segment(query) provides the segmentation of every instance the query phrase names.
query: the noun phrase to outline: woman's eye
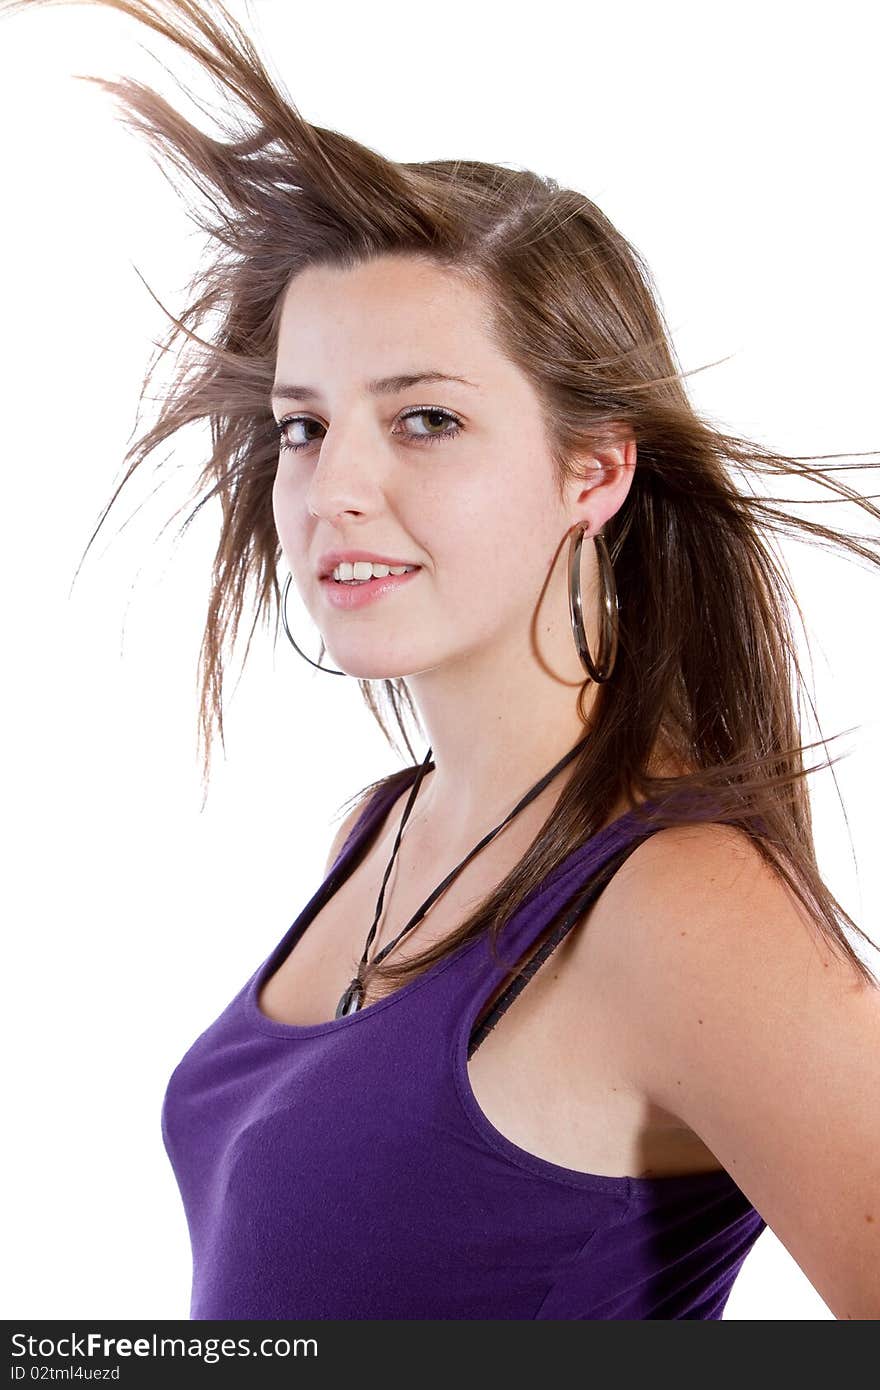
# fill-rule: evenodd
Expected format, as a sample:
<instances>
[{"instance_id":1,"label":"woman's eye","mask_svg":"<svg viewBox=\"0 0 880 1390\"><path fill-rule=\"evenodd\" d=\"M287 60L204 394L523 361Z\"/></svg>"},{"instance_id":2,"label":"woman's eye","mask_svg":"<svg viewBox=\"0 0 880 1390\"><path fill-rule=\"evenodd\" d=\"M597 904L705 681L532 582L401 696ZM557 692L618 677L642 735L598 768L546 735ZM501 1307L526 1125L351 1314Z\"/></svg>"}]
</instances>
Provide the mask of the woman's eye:
<instances>
[{"instance_id":1,"label":"woman's eye","mask_svg":"<svg viewBox=\"0 0 880 1390\"><path fill-rule=\"evenodd\" d=\"M315 425L319 423L309 417L293 416L277 421L276 428L279 435L281 449L295 451L306 447L315 440L311 437L294 443L287 432L297 426Z\"/></svg>"},{"instance_id":2,"label":"woman's eye","mask_svg":"<svg viewBox=\"0 0 880 1390\"><path fill-rule=\"evenodd\" d=\"M403 433L411 440L418 443L429 443L453 437L460 432L461 421L449 411L432 407L412 409L400 417L401 421L417 420L430 422L425 432L406 429ZM306 448L315 441L316 436L297 440L291 438L288 432L298 426L318 425L319 430L323 428L319 422L308 416L298 415L286 417L275 424L279 437L281 450L297 451Z\"/></svg>"},{"instance_id":3,"label":"woman's eye","mask_svg":"<svg viewBox=\"0 0 880 1390\"><path fill-rule=\"evenodd\" d=\"M432 441L436 439L443 439L457 434L461 423L457 418L444 410L437 408L423 408L411 411L400 418L404 420L411 420L422 419L431 421L431 428L423 434L417 433L411 436L420 440ZM439 422L453 421L454 428L436 428Z\"/></svg>"}]
</instances>

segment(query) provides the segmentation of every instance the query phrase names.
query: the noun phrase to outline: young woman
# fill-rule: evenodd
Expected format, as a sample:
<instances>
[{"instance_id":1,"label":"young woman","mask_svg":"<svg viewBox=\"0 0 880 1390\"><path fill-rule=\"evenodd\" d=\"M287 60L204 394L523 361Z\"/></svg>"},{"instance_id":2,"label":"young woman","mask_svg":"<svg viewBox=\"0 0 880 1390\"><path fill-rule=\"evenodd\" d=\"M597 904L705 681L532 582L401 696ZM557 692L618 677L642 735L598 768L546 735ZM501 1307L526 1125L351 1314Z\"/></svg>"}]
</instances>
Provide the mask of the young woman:
<instances>
[{"instance_id":1,"label":"young woman","mask_svg":"<svg viewBox=\"0 0 880 1390\"><path fill-rule=\"evenodd\" d=\"M719 1318L746 1253L769 1224L839 1319L880 1316L879 988L843 928L859 933L817 873L791 672L799 672L782 570L766 539L773 528L796 527L870 555L838 532L794 518L735 486L734 470L800 474L880 515L841 481L709 425L691 407L644 263L593 202L538 175L460 159L403 165L305 120L271 80L246 36L222 6L107 0L201 60L227 92L225 141L208 137L143 86L104 82L165 157L207 196L200 217L219 247L163 350L182 339L181 367L158 424L131 449L131 470L189 420L211 420L213 449L199 483L224 501L212 598L202 654L206 771L214 720L221 724L222 649L256 588L257 612L278 601L287 636L304 657L309 639L290 631L283 600L294 583L331 658L321 669L355 680L382 728L391 713L410 761L362 792L331 847L323 881L282 940L180 1062L169 1080L161 1122L193 1237L193 1318ZM415 719L427 751L413 754L404 716ZM233 97L252 119L232 124Z\"/></svg>"}]
</instances>

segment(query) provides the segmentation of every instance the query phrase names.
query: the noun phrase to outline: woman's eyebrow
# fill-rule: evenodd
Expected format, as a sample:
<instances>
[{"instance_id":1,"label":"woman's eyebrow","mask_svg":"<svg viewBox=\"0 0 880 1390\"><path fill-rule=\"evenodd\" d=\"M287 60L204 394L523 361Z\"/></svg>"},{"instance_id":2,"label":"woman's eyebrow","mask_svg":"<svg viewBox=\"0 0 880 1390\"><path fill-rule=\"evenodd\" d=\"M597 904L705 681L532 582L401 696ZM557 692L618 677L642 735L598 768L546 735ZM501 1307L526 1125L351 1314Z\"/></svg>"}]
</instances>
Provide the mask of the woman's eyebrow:
<instances>
[{"instance_id":1,"label":"woman's eyebrow","mask_svg":"<svg viewBox=\"0 0 880 1390\"><path fill-rule=\"evenodd\" d=\"M413 374L405 374L376 379L366 383L364 389L368 393L374 395L399 392L421 382L444 381L455 381L478 390L480 389L476 384L464 378L434 370ZM303 385L276 383L272 389L271 400L306 400L319 398L320 394L315 388Z\"/></svg>"}]
</instances>

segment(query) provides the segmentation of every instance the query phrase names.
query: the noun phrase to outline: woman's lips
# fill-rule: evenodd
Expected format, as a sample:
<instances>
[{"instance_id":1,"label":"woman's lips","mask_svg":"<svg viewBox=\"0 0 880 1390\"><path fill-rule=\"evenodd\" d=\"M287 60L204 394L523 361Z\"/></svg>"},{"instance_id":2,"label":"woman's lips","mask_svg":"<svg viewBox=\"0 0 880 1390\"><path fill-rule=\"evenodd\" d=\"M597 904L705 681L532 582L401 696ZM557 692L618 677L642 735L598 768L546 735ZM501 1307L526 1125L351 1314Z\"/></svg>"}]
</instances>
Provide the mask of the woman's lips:
<instances>
[{"instance_id":1,"label":"woman's lips","mask_svg":"<svg viewBox=\"0 0 880 1390\"><path fill-rule=\"evenodd\" d=\"M355 609L366 605L397 589L404 587L418 576L422 567L418 567L401 575L391 575L373 578L358 584L348 584L336 581L330 576L320 579L319 584L329 603L338 608L345 609Z\"/></svg>"}]
</instances>

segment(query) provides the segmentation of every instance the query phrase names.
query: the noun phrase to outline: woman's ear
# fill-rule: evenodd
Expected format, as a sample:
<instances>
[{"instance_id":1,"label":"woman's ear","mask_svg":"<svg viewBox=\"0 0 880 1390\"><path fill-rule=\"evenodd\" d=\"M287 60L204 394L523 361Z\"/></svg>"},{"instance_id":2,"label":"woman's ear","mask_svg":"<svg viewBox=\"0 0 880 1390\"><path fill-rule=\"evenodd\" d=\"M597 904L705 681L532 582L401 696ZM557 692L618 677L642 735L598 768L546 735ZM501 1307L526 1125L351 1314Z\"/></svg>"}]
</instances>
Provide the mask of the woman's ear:
<instances>
[{"instance_id":1,"label":"woman's ear","mask_svg":"<svg viewBox=\"0 0 880 1390\"><path fill-rule=\"evenodd\" d=\"M578 475L570 480L566 487L570 524L589 522L590 535L600 531L607 520L617 512L625 500L631 486L637 459L637 443L631 434L619 442L584 454L578 460Z\"/></svg>"}]
</instances>

